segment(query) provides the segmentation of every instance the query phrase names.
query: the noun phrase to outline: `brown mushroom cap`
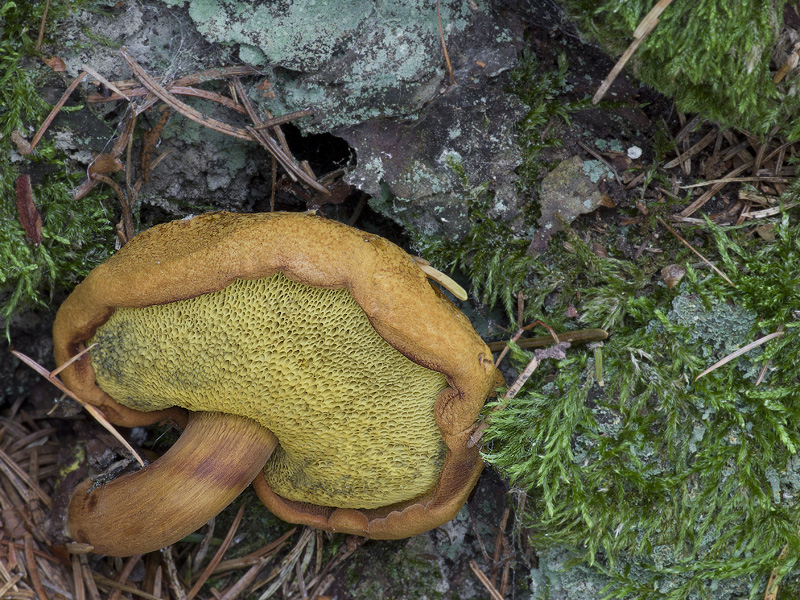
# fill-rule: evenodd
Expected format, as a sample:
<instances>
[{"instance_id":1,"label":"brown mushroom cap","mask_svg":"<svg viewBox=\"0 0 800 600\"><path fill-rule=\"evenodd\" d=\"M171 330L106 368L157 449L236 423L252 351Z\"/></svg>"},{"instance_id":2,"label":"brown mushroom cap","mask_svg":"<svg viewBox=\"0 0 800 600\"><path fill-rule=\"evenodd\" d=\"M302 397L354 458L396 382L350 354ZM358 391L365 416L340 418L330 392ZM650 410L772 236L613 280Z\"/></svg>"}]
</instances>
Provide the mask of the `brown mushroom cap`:
<instances>
[{"instance_id":1,"label":"brown mushroom cap","mask_svg":"<svg viewBox=\"0 0 800 600\"><path fill-rule=\"evenodd\" d=\"M270 511L291 522L385 539L410 536L450 520L459 510L483 467L477 448L467 448L467 441L485 399L498 381L490 353L469 322L431 283L408 255L388 240L307 214L238 215L220 212L158 226L139 235L107 262L95 269L60 308L54 328L54 345L58 365L78 353L93 336L102 344L61 373L65 382L80 397L102 409L110 421L127 427L170 418L185 422L185 412L170 405L197 411L228 411L272 429L281 445L253 484ZM162 346L158 334L147 339L147 330L155 326L139 317L150 310L161 327L172 330L179 310L200 310L203 318L236 305L236 299L258 291L271 307L293 293L301 294L280 310L302 309L308 298L329 302L310 320L311 329L302 330L313 346L332 328L323 323L313 340L313 323L328 311L354 302L363 323L353 325L359 332L370 331L385 346L392 369L402 369L402 381L393 388L408 388L410 397L431 396L429 409L377 397L381 384L368 389L366 399L395 411L391 416L401 435L386 430L378 415L361 424L349 421L360 443L371 436L377 446L389 439L390 445L376 452L391 456L398 447L415 446L408 456L400 451L396 463L409 463L404 480L422 463L432 463L435 477L409 486L406 495L371 490L372 501L360 498L348 504L330 491L331 485L312 480L309 454L298 454L285 404L279 415L261 417L261 409L239 409L252 403L251 394L235 398L237 389L248 390L238 382L213 389L213 393L190 395L171 403L169 396L183 389L161 385L165 381L191 377L191 368L168 376L153 372L176 348L189 348L187 333ZM241 359L203 371L188 387L207 391L217 371L247 371ZM347 372L350 355L362 362L370 357L343 347L331 372ZM152 354L150 362L126 372L126 357ZM326 369L301 369L297 363L282 370L290 374L302 370L304 383ZM147 379L142 373L153 375L151 385L127 392L129 381ZM194 363L205 365L229 351L209 351ZM303 388L308 396L327 396L318 381ZM323 424L316 436L336 436L335 427ZM362 483L332 486L356 488L372 477L357 473ZM320 457L317 472L337 456ZM212 326L202 344L220 336ZM121 340L133 332L138 342ZM366 368L378 378L378 365ZM288 484L277 473L291 473ZM307 447L308 430L299 436ZM295 345L281 357L294 356ZM414 422L415 434L403 428ZM337 410L327 405L319 414ZM320 494L308 491L327 486Z\"/></svg>"}]
</instances>

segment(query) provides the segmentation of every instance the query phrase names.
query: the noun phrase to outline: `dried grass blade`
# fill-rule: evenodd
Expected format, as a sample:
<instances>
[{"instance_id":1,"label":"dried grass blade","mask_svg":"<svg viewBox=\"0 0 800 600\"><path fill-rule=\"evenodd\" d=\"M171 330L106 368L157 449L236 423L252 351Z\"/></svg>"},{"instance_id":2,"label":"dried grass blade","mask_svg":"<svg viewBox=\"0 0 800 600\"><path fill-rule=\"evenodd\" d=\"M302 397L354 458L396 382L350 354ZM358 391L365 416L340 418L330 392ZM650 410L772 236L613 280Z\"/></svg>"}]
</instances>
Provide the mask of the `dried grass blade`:
<instances>
[{"instance_id":1,"label":"dried grass blade","mask_svg":"<svg viewBox=\"0 0 800 600\"><path fill-rule=\"evenodd\" d=\"M65 394L77 402L102 426L118 440L132 455L143 468L144 462L139 455L127 441L105 417L101 411L92 405L84 402L70 390L54 375L34 360L26 355L13 349L11 353L31 368L41 375L46 378L56 387ZM62 370L57 368L55 372Z\"/></svg>"},{"instance_id":2,"label":"dried grass blade","mask_svg":"<svg viewBox=\"0 0 800 600\"><path fill-rule=\"evenodd\" d=\"M73 81L53 108L34 136L30 144L30 150L32 151L48 128L54 119L72 93L87 74L84 70Z\"/></svg>"},{"instance_id":3,"label":"dried grass blade","mask_svg":"<svg viewBox=\"0 0 800 600\"><path fill-rule=\"evenodd\" d=\"M52 508L52 500L47 493L42 490L18 464L11 459L6 452L0 449L0 468L6 467L30 489L35 495L39 497L48 508ZM27 494L27 490L23 491L18 489L24 498ZM10 478L12 482L14 481Z\"/></svg>"},{"instance_id":4,"label":"dried grass blade","mask_svg":"<svg viewBox=\"0 0 800 600\"><path fill-rule=\"evenodd\" d=\"M281 586L291 574L304 549L310 541L313 534L313 529L306 527L294 547L283 561L280 569L275 580L265 592L260 596L258 600L266 600L271 597ZM272 574L269 579L272 579Z\"/></svg>"},{"instance_id":5,"label":"dried grass blade","mask_svg":"<svg viewBox=\"0 0 800 600\"><path fill-rule=\"evenodd\" d=\"M735 177L754 165L754 158L736 168L727 174L725 178L711 188L699 197L681 212L680 215L686 217L690 216L700 208L728 183Z\"/></svg>"},{"instance_id":6,"label":"dried grass blade","mask_svg":"<svg viewBox=\"0 0 800 600\"><path fill-rule=\"evenodd\" d=\"M49 597L45 591L40 578L33 549L33 538L28 532L24 539L24 551L27 568L31 582L39 600L49 600Z\"/></svg>"},{"instance_id":7,"label":"dried grass blade","mask_svg":"<svg viewBox=\"0 0 800 600\"><path fill-rule=\"evenodd\" d=\"M18 573L9 579L0 589L0 598L5 598L7 593L13 588L17 585L22 578L22 574Z\"/></svg>"},{"instance_id":8,"label":"dried grass blade","mask_svg":"<svg viewBox=\"0 0 800 600\"><path fill-rule=\"evenodd\" d=\"M492 600L504 600L497 589L492 584L489 579L474 560L470 560L469 565L471 569L490 595Z\"/></svg>"},{"instance_id":9,"label":"dried grass blade","mask_svg":"<svg viewBox=\"0 0 800 600\"><path fill-rule=\"evenodd\" d=\"M199 97L216 102L240 113L244 113L244 109L229 98L218 93L207 90L186 86L171 85L167 88L171 94L177 95ZM97 94L93 94L88 97L89 103L99 103L119 100L123 99L123 95L113 94L107 97ZM147 87L137 87L128 91L124 98L129 99L146 96L152 93Z\"/></svg>"},{"instance_id":10,"label":"dried grass blade","mask_svg":"<svg viewBox=\"0 0 800 600\"><path fill-rule=\"evenodd\" d=\"M103 576L93 572L93 578L95 582L103 586L111 588L115 590L114 594L118 594L122 592L126 592L149 600L163 600L163 599L149 593L143 591L133 586L121 583L112 579Z\"/></svg>"},{"instance_id":11,"label":"dried grass blade","mask_svg":"<svg viewBox=\"0 0 800 600\"><path fill-rule=\"evenodd\" d=\"M264 133L257 130L253 126L248 126L247 131L267 149L278 161L286 170L289 175L295 180L299 179L321 193L329 195L330 191L312 178L296 165L292 159L288 156L272 138Z\"/></svg>"},{"instance_id":12,"label":"dried grass blade","mask_svg":"<svg viewBox=\"0 0 800 600\"><path fill-rule=\"evenodd\" d=\"M221 133L240 139L251 141L255 141L254 136L247 130L224 123L201 113L195 109L177 99L145 72L143 68L135 62L123 46L121 53L126 63L135 75L154 95L184 116L198 123Z\"/></svg>"},{"instance_id":13,"label":"dried grass blade","mask_svg":"<svg viewBox=\"0 0 800 600\"><path fill-rule=\"evenodd\" d=\"M75 600L85 600L86 597L84 584L82 576L81 566L77 555L73 555L71 559L73 586L75 593Z\"/></svg>"},{"instance_id":14,"label":"dried grass blade","mask_svg":"<svg viewBox=\"0 0 800 600\"><path fill-rule=\"evenodd\" d=\"M131 574L138 561L142 558L141 554L129 557L125 563L117 579L117 583L121 586L128 587L125 582ZM118 586L109 598L109 600L117 600L121 597L121 592L126 590Z\"/></svg>"},{"instance_id":15,"label":"dried grass blade","mask_svg":"<svg viewBox=\"0 0 800 600\"><path fill-rule=\"evenodd\" d=\"M260 559L233 585L220 597L220 600L233 600L241 594L253 581L257 575L264 566L271 561L271 557Z\"/></svg>"},{"instance_id":16,"label":"dried grass blade","mask_svg":"<svg viewBox=\"0 0 800 600\"><path fill-rule=\"evenodd\" d=\"M300 118L314 114L314 110L309 108L297 111L296 111L275 117L259 121L254 127L255 129L260 130L281 125Z\"/></svg>"},{"instance_id":17,"label":"dried grass blade","mask_svg":"<svg viewBox=\"0 0 800 600\"><path fill-rule=\"evenodd\" d=\"M190 590L186 596L186 600L191 600L197 594L208 579L227 551L240 524L244 513L245 505L242 503L221 545L214 556Z\"/></svg>"},{"instance_id":18,"label":"dried grass blade","mask_svg":"<svg viewBox=\"0 0 800 600\"><path fill-rule=\"evenodd\" d=\"M661 224L681 242L718 274L728 283L732 286L736 287L734 283L719 269L709 261L699 252L662 219L657 216L657 221Z\"/></svg>"},{"instance_id":19,"label":"dried grass blade","mask_svg":"<svg viewBox=\"0 0 800 600\"><path fill-rule=\"evenodd\" d=\"M451 278L445 274L428 265L418 264L419 268L424 272L426 276L440 284L457 298L462 301L466 301L468 297L467 291Z\"/></svg>"},{"instance_id":20,"label":"dried grass blade","mask_svg":"<svg viewBox=\"0 0 800 600\"><path fill-rule=\"evenodd\" d=\"M781 336L784 332L781 330L765 336L755 341L748 344L725 357L698 375L695 379L695 381L699 380L700 378L733 360L755 348L773 339Z\"/></svg>"},{"instance_id":21,"label":"dried grass blade","mask_svg":"<svg viewBox=\"0 0 800 600\"><path fill-rule=\"evenodd\" d=\"M712 142L716 139L718 132L716 128L714 128L688 150L677 158L669 161L663 165L663 168L668 169L678 166L681 162L694 157L707 147Z\"/></svg>"},{"instance_id":22,"label":"dried grass blade","mask_svg":"<svg viewBox=\"0 0 800 600\"><path fill-rule=\"evenodd\" d=\"M115 84L111 82L101 75L96 71L90 67L82 63L81 68L89 74L96 78L100 82L108 88L112 90L122 98L130 102L131 98L119 89Z\"/></svg>"},{"instance_id":23,"label":"dried grass blade","mask_svg":"<svg viewBox=\"0 0 800 600\"><path fill-rule=\"evenodd\" d=\"M82 554L78 556L80 563L81 571L88 595L91 600L102 600L93 577L93 574L88 564L87 555Z\"/></svg>"}]
</instances>

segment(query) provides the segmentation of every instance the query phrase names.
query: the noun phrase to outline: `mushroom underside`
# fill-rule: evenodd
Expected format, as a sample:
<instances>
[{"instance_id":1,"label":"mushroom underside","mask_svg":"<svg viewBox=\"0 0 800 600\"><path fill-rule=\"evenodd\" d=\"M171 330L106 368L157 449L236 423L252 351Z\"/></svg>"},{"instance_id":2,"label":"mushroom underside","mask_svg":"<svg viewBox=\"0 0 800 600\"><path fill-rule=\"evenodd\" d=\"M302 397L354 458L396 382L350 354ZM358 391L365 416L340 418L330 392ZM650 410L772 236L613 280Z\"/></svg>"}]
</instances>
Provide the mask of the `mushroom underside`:
<instances>
[{"instance_id":1,"label":"mushroom underside","mask_svg":"<svg viewBox=\"0 0 800 600\"><path fill-rule=\"evenodd\" d=\"M82 482L74 492L68 508L66 534L74 540L92 545L95 553L113 556L127 556L153 551L172 544L198 529L232 502L257 476L277 445L277 439L271 432L255 421L242 417L217 413L190 413L187 425L178 441L160 458L140 470L96 487L90 479Z\"/></svg>"},{"instance_id":2,"label":"mushroom underside","mask_svg":"<svg viewBox=\"0 0 800 600\"><path fill-rule=\"evenodd\" d=\"M447 384L444 375L411 361L380 337L348 290L311 287L277 274L267 278L236 281L219 291L163 305L132 309L119 309L96 331L91 357L98 384L119 403L142 412L177 406L190 410L233 413L256 420L275 434L281 443L265 466L265 477L278 494L290 500L326 506L367 509L398 503L428 492L436 485L447 453L435 416L435 403Z\"/></svg>"}]
</instances>

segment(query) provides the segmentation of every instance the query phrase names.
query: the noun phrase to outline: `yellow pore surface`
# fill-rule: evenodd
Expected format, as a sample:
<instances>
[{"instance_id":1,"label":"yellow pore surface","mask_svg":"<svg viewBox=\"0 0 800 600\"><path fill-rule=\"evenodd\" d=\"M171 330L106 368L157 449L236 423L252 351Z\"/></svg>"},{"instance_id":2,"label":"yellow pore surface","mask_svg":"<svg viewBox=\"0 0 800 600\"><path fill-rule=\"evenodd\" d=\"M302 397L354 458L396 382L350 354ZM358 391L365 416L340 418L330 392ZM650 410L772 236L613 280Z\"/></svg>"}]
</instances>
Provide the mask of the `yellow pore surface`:
<instances>
[{"instance_id":1,"label":"yellow pore surface","mask_svg":"<svg viewBox=\"0 0 800 600\"><path fill-rule=\"evenodd\" d=\"M346 508L375 508L410 499L435 487L446 451L434 417L435 399L447 385L443 375L413 363L379 336L348 290L316 288L296 283L279 274L264 279L238 280L220 291L184 301L138 309L118 309L96 333L91 358L99 386L121 404L143 412L175 406L197 411L230 413L255 419L273 432L281 443L265 467L265 478L276 492L287 499Z\"/></svg>"}]
</instances>

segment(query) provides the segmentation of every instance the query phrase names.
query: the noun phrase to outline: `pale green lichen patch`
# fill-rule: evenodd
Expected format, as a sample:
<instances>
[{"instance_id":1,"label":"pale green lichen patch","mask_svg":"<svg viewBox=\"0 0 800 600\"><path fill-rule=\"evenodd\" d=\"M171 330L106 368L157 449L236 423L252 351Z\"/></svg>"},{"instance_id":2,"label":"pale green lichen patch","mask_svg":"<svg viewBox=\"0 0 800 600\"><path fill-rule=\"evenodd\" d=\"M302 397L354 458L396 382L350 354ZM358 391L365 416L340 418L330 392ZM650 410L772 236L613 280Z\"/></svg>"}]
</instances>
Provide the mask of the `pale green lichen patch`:
<instances>
[{"instance_id":1,"label":"pale green lichen patch","mask_svg":"<svg viewBox=\"0 0 800 600\"><path fill-rule=\"evenodd\" d=\"M188 10L200 33L210 41L222 44L239 44L241 60L260 66L272 83L277 97L264 100L266 106L278 114L313 106L327 129L380 116L409 115L429 100L434 89L429 86L431 78L440 79L439 60L440 45L436 6L419 0L375 4L365 0L345 3L328 0L277 3L227 2L220 0L188 0ZM476 3L471 9L466 3L442 2L440 9L445 36L449 37L463 31L469 23L473 10L481 10ZM184 5L181 0L163 0L173 6Z\"/></svg>"}]
</instances>

